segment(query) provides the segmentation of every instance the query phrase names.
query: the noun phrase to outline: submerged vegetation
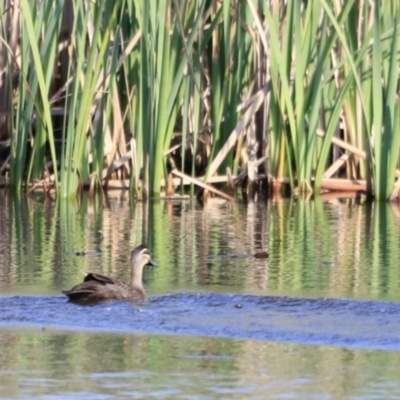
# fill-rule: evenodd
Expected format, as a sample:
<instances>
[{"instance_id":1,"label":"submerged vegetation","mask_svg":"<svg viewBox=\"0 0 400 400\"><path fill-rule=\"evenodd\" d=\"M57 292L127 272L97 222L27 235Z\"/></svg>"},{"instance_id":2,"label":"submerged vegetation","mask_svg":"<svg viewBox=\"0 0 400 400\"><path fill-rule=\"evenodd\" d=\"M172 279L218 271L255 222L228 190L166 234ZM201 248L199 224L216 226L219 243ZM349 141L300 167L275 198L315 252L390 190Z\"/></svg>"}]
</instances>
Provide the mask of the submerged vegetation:
<instances>
[{"instance_id":1,"label":"submerged vegetation","mask_svg":"<svg viewBox=\"0 0 400 400\"><path fill-rule=\"evenodd\" d=\"M247 194L265 188L275 191L287 183L293 192L319 192L326 189L361 190L382 200L396 194L400 143L400 114L398 97L400 44L399 39L400 5L397 1L337 0L283 1L231 0L172 0L157 2L114 0L95 1L55 0L46 3L29 0L14 2L7 0L0 3L0 71L0 183L10 185L17 193L28 187L53 188L63 198L73 197L82 188L98 189L117 186L128 189L138 197L159 196L162 191L171 192L173 184L190 183L213 189L206 183L223 182L240 185Z\"/></svg>"}]
</instances>

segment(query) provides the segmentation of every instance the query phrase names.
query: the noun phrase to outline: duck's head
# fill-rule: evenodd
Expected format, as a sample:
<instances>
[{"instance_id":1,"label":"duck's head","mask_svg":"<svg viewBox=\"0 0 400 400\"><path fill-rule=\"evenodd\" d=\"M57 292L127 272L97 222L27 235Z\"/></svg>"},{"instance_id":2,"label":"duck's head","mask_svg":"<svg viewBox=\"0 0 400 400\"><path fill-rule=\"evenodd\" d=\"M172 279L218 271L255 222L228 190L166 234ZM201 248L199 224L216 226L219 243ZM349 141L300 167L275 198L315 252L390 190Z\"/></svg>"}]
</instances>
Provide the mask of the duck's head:
<instances>
[{"instance_id":1,"label":"duck's head","mask_svg":"<svg viewBox=\"0 0 400 400\"><path fill-rule=\"evenodd\" d=\"M149 250L146 246L142 245L138 246L132 250L131 255L131 264L134 265L143 266L147 265L156 266L158 265L151 259L151 256Z\"/></svg>"}]
</instances>

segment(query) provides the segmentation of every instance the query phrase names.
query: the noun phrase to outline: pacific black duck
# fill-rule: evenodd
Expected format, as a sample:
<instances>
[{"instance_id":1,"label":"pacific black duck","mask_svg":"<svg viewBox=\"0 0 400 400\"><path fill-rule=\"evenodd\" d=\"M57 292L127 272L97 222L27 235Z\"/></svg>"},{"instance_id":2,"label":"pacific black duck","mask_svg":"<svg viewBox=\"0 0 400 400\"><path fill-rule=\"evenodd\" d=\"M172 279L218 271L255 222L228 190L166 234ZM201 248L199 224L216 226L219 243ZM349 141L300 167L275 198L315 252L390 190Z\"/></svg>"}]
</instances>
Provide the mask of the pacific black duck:
<instances>
[{"instance_id":1,"label":"pacific black duck","mask_svg":"<svg viewBox=\"0 0 400 400\"><path fill-rule=\"evenodd\" d=\"M125 283L113 278L96 273L91 272L87 273L83 282L75 286L72 289L61 292L67 296L71 302L78 303L94 303L111 300L122 300L134 302L143 302L146 298L146 294L142 282L142 273L145 265L157 266L151 258L148 248L141 244L131 252L130 262L131 272L131 279L129 284Z\"/></svg>"}]
</instances>

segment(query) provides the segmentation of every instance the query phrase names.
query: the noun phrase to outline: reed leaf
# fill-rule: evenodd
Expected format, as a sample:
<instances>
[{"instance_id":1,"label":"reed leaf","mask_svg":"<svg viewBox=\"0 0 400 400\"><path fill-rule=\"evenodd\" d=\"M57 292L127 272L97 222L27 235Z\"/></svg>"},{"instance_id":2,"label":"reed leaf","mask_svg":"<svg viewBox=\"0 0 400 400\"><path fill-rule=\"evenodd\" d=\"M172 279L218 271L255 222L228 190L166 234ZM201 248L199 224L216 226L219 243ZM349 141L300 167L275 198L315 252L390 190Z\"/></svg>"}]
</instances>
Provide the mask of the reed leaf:
<instances>
[{"instance_id":1,"label":"reed leaf","mask_svg":"<svg viewBox=\"0 0 400 400\"><path fill-rule=\"evenodd\" d=\"M45 34L41 44L40 57L44 75L46 91L48 97L52 80L54 76L53 68L57 54L57 49L64 5L65 4L59 1L54 3L48 3L43 7L39 7L40 19L37 23L37 30L39 34L43 29L43 20L46 24ZM50 135L47 139L47 129L40 116L44 113L45 107L50 107L50 103L47 105L43 103L41 95L36 101L37 113L40 117L36 119L36 128L35 137L27 180L29 183L31 176L31 170L33 178L40 178L46 169L46 144L49 143L51 151L53 163L53 168L56 172L55 178L58 178L54 134L50 129ZM32 80L37 81L36 73L31 73Z\"/></svg>"},{"instance_id":2,"label":"reed leaf","mask_svg":"<svg viewBox=\"0 0 400 400\"><path fill-rule=\"evenodd\" d=\"M383 115L378 117L383 118L383 128L382 143L379 149L377 147L380 142L376 137L380 131L375 131L375 153L379 153L380 148L385 155L380 154L380 162L376 159L377 176L380 176L376 186L376 198L385 200L389 198L393 189L395 174L395 170L400 147L400 134L399 132L400 112L397 96L397 89L399 62L398 61L400 10L398 8L395 14L393 36L391 46L387 48L390 55L387 62L388 66L388 70L386 76L385 96L383 108ZM373 69L375 69L375 59L374 61ZM374 103L375 101L375 90L374 92Z\"/></svg>"},{"instance_id":3,"label":"reed leaf","mask_svg":"<svg viewBox=\"0 0 400 400\"><path fill-rule=\"evenodd\" d=\"M83 26L87 26L92 20L94 28L91 46L85 69L83 67L86 60L84 51L86 43L86 36L77 36L77 67L75 72L80 79L75 79L69 105L70 115L75 118L69 119L67 128L66 140L65 157L62 169L62 184L61 189L63 197L75 196L80 180L89 180L89 157L87 145L87 136L93 114L92 105L101 71L108 68L108 55L107 50L110 45L111 32L118 18L122 1L113 2L103 2L98 5L91 5L85 11L79 2L74 3L76 19L74 29L78 34Z\"/></svg>"},{"instance_id":4,"label":"reed leaf","mask_svg":"<svg viewBox=\"0 0 400 400\"><path fill-rule=\"evenodd\" d=\"M43 149L46 143L46 136L49 145L52 163L54 167L54 180L58 192L58 182L57 163L53 127L48 97L48 93L51 79L51 69L46 63L54 60L55 38L60 27L61 15L62 8L60 3L56 3L54 12L46 6L38 15L38 19L34 21L32 17L32 11L36 12L36 3L29 4L28 0L22 0L21 4L23 19L23 62L22 77L20 87L20 92L25 92L23 84L27 82L28 73L30 75L28 93L20 98L18 104L17 118L23 115L21 123L17 123L16 128L19 132L18 136L13 137L13 142L11 155L10 182L16 191L20 193L23 177L23 169L25 161L27 140L34 108L36 112L36 118L40 121L38 125L37 141L34 148L33 158L38 157L42 159L39 165L40 170L44 165L44 153ZM37 41L45 11L50 20L49 28L53 30L53 36L46 34L41 54ZM30 52L33 59L33 65L29 65ZM37 85L39 89L38 97L36 97ZM36 175L40 173L36 167ZM46 54L49 47L50 51Z\"/></svg>"}]
</instances>

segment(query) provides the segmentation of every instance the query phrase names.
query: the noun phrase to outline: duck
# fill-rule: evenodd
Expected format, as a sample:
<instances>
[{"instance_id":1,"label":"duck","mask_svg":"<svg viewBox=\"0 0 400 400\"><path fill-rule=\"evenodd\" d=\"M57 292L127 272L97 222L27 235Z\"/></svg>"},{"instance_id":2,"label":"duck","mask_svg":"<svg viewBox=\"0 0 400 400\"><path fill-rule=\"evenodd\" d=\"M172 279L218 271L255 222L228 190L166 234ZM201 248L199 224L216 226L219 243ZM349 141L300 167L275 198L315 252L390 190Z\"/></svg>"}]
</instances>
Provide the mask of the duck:
<instances>
[{"instance_id":1,"label":"duck","mask_svg":"<svg viewBox=\"0 0 400 400\"><path fill-rule=\"evenodd\" d=\"M152 259L148 248L144 245L140 245L132 250L130 258L131 278L130 283L127 284L117 279L96 273L92 272L85 272L85 277L82 283L78 284L69 290L62 291L72 303L89 304L98 303L104 301L117 300L121 300L140 303L147 299L146 293L143 287L142 278L143 269L145 265L158 266Z\"/></svg>"}]
</instances>

